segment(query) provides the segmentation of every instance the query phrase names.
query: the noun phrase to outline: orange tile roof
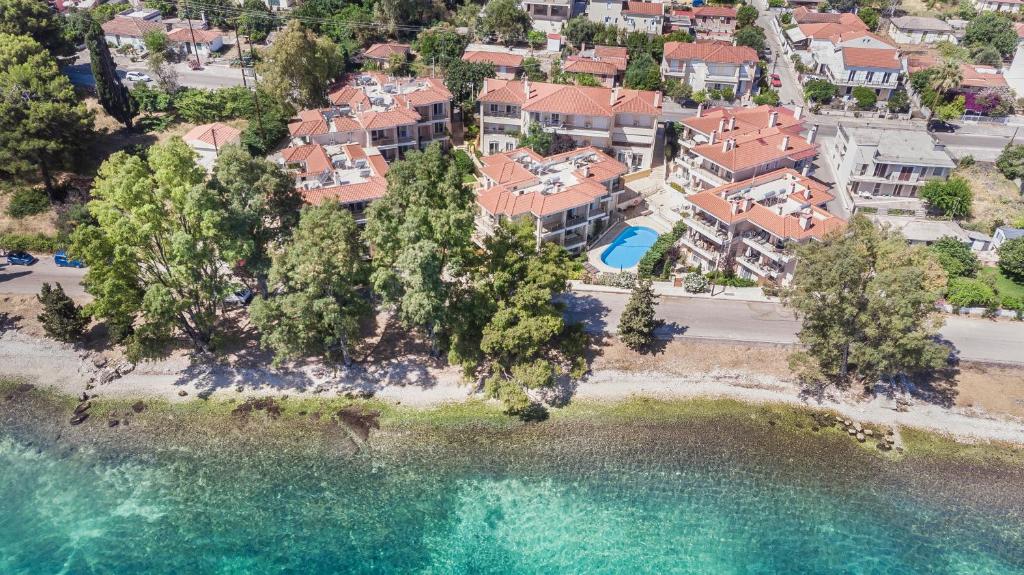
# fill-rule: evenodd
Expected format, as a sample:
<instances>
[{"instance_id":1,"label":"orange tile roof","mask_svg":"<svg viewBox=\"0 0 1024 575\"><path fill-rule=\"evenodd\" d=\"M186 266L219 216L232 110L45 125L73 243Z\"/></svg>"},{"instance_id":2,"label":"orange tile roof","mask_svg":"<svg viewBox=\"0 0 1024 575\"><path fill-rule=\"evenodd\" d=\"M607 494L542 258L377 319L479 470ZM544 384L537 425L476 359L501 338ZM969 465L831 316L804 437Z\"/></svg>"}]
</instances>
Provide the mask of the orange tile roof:
<instances>
[{"instance_id":1,"label":"orange tile roof","mask_svg":"<svg viewBox=\"0 0 1024 575\"><path fill-rule=\"evenodd\" d=\"M282 158L286 164L301 164L302 175L306 175L310 174L317 175L321 173L325 170L333 168L333 164L324 147L318 144L306 144L304 145L284 148L281 152Z\"/></svg>"},{"instance_id":2,"label":"orange tile roof","mask_svg":"<svg viewBox=\"0 0 1024 575\"><path fill-rule=\"evenodd\" d=\"M562 70L567 73L577 73L590 74L604 76L615 76L619 71L618 67L614 64L610 62L606 62L575 56L570 56Z\"/></svg>"},{"instance_id":3,"label":"orange tile roof","mask_svg":"<svg viewBox=\"0 0 1024 575\"><path fill-rule=\"evenodd\" d=\"M117 16L112 19L102 24L101 28L106 35L114 35L127 37L140 38L147 33L154 31L166 32L166 26L162 23L149 21L138 18L127 17L123 16Z\"/></svg>"},{"instance_id":4,"label":"orange tile roof","mask_svg":"<svg viewBox=\"0 0 1024 575\"><path fill-rule=\"evenodd\" d=\"M961 87L984 88L1006 87L1008 85L1004 75L998 70L991 67L968 64L961 64L962 80Z\"/></svg>"},{"instance_id":5,"label":"orange tile roof","mask_svg":"<svg viewBox=\"0 0 1024 575\"><path fill-rule=\"evenodd\" d=\"M385 176L389 170L389 166L384 157L378 154L367 157L367 160L370 165L372 170L379 176Z\"/></svg>"},{"instance_id":6,"label":"orange tile roof","mask_svg":"<svg viewBox=\"0 0 1024 575\"><path fill-rule=\"evenodd\" d=\"M476 51L468 51L463 54L462 59L468 62L489 62L496 66L515 67L522 67L523 56L517 54L506 52Z\"/></svg>"},{"instance_id":7,"label":"orange tile roof","mask_svg":"<svg viewBox=\"0 0 1024 575\"><path fill-rule=\"evenodd\" d=\"M344 204L371 201L383 197L387 190L387 180L382 177L373 177L363 182L302 190L303 197L306 202L313 205L319 205L327 201L332 200Z\"/></svg>"},{"instance_id":8,"label":"orange tile roof","mask_svg":"<svg viewBox=\"0 0 1024 575\"><path fill-rule=\"evenodd\" d=\"M338 115L331 120L336 132L354 132L359 131L363 128L356 120L348 116Z\"/></svg>"},{"instance_id":9,"label":"orange tile roof","mask_svg":"<svg viewBox=\"0 0 1024 575\"><path fill-rule=\"evenodd\" d=\"M196 42L205 43L210 43L223 36L223 31L214 29L208 30L194 29L191 31L186 28L176 28L167 33L167 39L172 42L182 42L191 43L193 40L193 33Z\"/></svg>"},{"instance_id":10,"label":"orange tile roof","mask_svg":"<svg viewBox=\"0 0 1024 575\"><path fill-rule=\"evenodd\" d=\"M777 113L775 126L793 134L798 134L802 127L802 121L797 119L793 111L785 107L774 107L766 105L762 105L752 108L737 107L733 108L714 108L704 111L700 117L686 118L680 122L686 126L704 135L708 135L713 131L718 131L720 122L724 120L723 129L719 136L733 137L757 131L769 127L768 122L773 111ZM733 129L729 130L729 126L731 118L735 118Z\"/></svg>"},{"instance_id":11,"label":"orange tile roof","mask_svg":"<svg viewBox=\"0 0 1024 575\"><path fill-rule=\"evenodd\" d=\"M1018 36L1018 38L1024 38L1024 23L1019 22L1014 25L1015 30Z\"/></svg>"},{"instance_id":12,"label":"orange tile roof","mask_svg":"<svg viewBox=\"0 0 1024 575\"><path fill-rule=\"evenodd\" d=\"M626 47L599 45L595 45L593 50L595 58L610 59L615 59L628 60L628 50Z\"/></svg>"},{"instance_id":13,"label":"orange tile roof","mask_svg":"<svg viewBox=\"0 0 1024 575\"><path fill-rule=\"evenodd\" d=\"M817 146L798 136L789 134L776 126L737 137L731 149L724 150L725 141L700 145L693 148L693 152L731 171L736 171L763 165L773 161L788 158L794 161L813 156L817 153ZM783 142L788 137L786 149L780 149Z\"/></svg>"},{"instance_id":14,"label":"orange tile roof","mask_svg":"<svg viewBox=\"0 0 1024 575\"><path fill-rule=\"evenodd\" d=\"M407 44L391 43L376 43L367 48L364 53L364 57L375 59L387 60L394 54L408 55L411 47Z\"/></svg>"},{"instance_id":15,"label":"orange tile roof","mask_svg":"<svg viewBox=\"0 0 1024 575\"><path fill-rule=\"evenodd\" d=\"M902 68L897 49L863 48L847 47L842 49L842 54L845 67L849 68L852 67L875 68L895 70L901 70Z\"/></svg>"},{"instance_id":16,"label":"orange tile roof","mask_svg":"<svg viewBox=\"0 0 1024 575\"><path fill-rule=\"evenodd\" d=\"M228 125L219 122L199 125L193 128L184 136L183 140L187 143L197 141L212 145L219 147L226 144L239 142L241 131Z\"/></svg>"},{"instance_id":17,"label":"orange tile roof","mask_svg":"<svg viewBox=\"0 0 1024 575\"><path fill-rule=\"evenodd\" d=\"M365 112L358 115L358 120L365 130L380 129L418 123L421 118L419 114L413 110L399 107L394 109L382 112L374 111Z\"/></svg>"},{"instance_id":18,"label":"orange tile roof","mask_svg":"<svg viewBox=\"0 0 1024 575\"><path fill-rule=\"evenodd\" d=\"M300 110L298 113L299 120L288 124L289 132L292 136L306 136L324 134L328 132L329 128L323 116L323 110L319 109Z\"/></svg>"},{"instance_id":19,"label":"orange tile roof","mask_svg":"<svg viewBox=\"0 0 1024 575\"><path fill-rule=\"evenodd\" d=\"M347 105L354 109L361 103L368 108L370 104L369 98L362 89L356 86L344 85L329 92L328 97L331 104L337 106Z\"/></svg>"},{"instance_id":20,"label":"orange tile roof","mask_svg":"<svg viewBox=\"0 0 1024 575\"><path fill-rule=\"evenodd\" d=\"M716 17L737 18L737 9L724 6L703 6L692 9L692 15L700 17Z\"/></svg>"},{"instance_id":21,"label":"orange tile roof","mask_svg":"<svg viewBox=\"0 0 1024 575\"><path fill-rule=\"evenodd\" d=\"M664 16L664 5L659 2L641 2L629 0L621 12L624 15L648 17Z\"/></svg>"},{"instance_id":22,"label":"orange tile roof","mask_svg":"<svg viewBox=\"0 0 1024 575\"><path fill-rule=\"evenodd\" d=\"M678 60L696 60L715 63L752 64L759 60L757 53L752 48L745 46L734 46L726 44L712 43L697 43L667 42L664 47L664 58Z\"/></svg>"},{"instance_id":23,"label":"orange tile roof","mask_svg":"<svg viewBox=\"0 0 1024 575\"><path fill-rule=\"evenodd\" d=\"M522 81L509 81L497 79L486 79L480 95L478 99L482 102L491 102L523 104L527 99Z\"/></svg>"},{"instance_id":24,"label":"orange tile roof","mask_svg":"<svg viewBox=\"0 0 1024 575\"><path fill-rule=\"evenodd\" d=\"M851 14L852 18L845 21L837 22L816 22L799 24L799 28L805 37L815 39L824 39L850 32L865 32L868 30L866 25L857 17Z\"/></svg>"},{"instance_id":25,"label":"orange tile roof","mask_svg":"<svg viewBox=\"0 0 1024 575\"><path fill-rule=\"evenodd\" d=\"M610 117L615 113L638 113L659 115L662 103L660 92L634 90L617 88L591 87L534 82L529 82L530 96L525 95L525 82L488 79L478 99L482 102L513 103L522 105L524 110L564 114L572 114Z\"/></svg>"}]
</instances>

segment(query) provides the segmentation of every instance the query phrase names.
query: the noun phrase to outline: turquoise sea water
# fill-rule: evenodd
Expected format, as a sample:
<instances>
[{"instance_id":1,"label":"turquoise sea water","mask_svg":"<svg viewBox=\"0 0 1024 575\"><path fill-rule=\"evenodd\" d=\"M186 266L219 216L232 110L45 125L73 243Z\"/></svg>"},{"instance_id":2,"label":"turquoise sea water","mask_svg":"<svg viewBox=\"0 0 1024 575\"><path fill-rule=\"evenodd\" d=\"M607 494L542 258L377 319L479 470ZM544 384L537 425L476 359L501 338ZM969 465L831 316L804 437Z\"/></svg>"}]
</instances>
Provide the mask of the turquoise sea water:
<instances>
[{"instance_id":1,"label":"turquoise sea water","mask_svg":"<svg viewBox=\"0 0 1024 575\"><path fill-rule=\"evenodd\" d=\"M0 573L632 573L1024 573L1024 525L1018 472L921 461L910 465L883 461L844 444L786 443L785 438L738 430L663 424L593 427L546 424L512 429L457 427L420 432L385 431L370 439L370 449L353 455L317 435L304 444L273 442L245 428L212 440L149 442L138 431L95 429L97 440L69 450L59 441L37 441L25 430L0 435ZM122 451L110 448L114 432L125 438Z\"/></svg>"}]
</instances>

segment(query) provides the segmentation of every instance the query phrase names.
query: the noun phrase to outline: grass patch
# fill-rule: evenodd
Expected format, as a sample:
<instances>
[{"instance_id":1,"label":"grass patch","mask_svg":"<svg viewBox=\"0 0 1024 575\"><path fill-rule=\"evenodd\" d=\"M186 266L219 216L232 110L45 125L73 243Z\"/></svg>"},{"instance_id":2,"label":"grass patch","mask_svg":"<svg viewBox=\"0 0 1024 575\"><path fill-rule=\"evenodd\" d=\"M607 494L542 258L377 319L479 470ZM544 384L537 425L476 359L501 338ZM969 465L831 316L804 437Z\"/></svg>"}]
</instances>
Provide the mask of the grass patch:
<instances>
[{"instance_id":1,"label":"grass patch","mask_svg":"<svg viewBox=\"0 0 1024 575\"><path fill-rule=\"evenodd\" d=\"M477 178L472 174L464 174L462 177L462 183L467 184L474 184L477 182Z\"/></svg>"},{"instance_id":2,"label":"grass patch","mask_svg":"<svg viewBox=\"0 0 1024 575\"><path fill-rule=\"evenodd\" d=\"M998 295L1002 297L1011 297L1024 302L1024 284L1017 283L1009 277L1005 276L999 268L995 267L985 267L978 272L978 278L987 282L992 282Z\"/></svg>"},{"instance_id":3,"label":"grass patch","mask_svg":"<svg viewBox=\"0 0 1024 575\"><path fill-rule=\"evenodd\" d=\"M1006 443L992 442L968 444L959 442L949 437L923 430L912 428L902 428L901 433L907 453L915 457L933 457L993 463L1003 463L1015 466L1024 466L1024 448Z\"/></svg>"}]
</instances>

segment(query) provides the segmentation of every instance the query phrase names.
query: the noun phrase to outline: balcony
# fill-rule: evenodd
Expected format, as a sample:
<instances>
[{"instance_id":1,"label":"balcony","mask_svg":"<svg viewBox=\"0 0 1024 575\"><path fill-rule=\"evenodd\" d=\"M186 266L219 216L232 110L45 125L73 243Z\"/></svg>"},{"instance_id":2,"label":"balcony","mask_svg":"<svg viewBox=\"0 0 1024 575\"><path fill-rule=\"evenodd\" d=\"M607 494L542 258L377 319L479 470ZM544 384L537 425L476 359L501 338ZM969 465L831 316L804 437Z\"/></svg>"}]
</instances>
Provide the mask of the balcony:
<instances>
[{"instance_id":1,"label":"balcony","mask_svg":"<svg viewBox=\"0 0 1024 575\"><path fill-rule=\"evenodd\" d=\"M760 277L773 280L777 279L780 274L779 270L774 269L761 263L758 259L744 256L736 259L737 263L753 272Z\"/></svg>"},{"instance_id":2,"label":"balcony","mask_svg":"<svg viewBox=\"0 0 1024 575\"><path fill-rule=\"evenodd\" d=\"M542 220L541 225L542 233L546 235L562 231L565 227L565 223L560 218L547 221Z\"/></svg>"},{"instance_id":3,"label":"balcony","mask_svg":"<svg viewBox=\"0 0 1024 575\"><path fill-rule=\"evenodd\" d=\"M698 232L711 241L719 245L723 245L727 238L727 234L716 226L708 223L696 217L690 216L683 219L688 227Z\"/></svg>"},{"instance_id":4,"label":"balcony","mask_svg":"<svg viewBox=\"0 0 1024 575\"><path fill-rule=\"evenodd\" d=\"M521 119L521 112L518 110L508 111L502 110L494 111L488 110L484 110L484 118L508 118Z\"/></svg>"},{"instance_id":5,"label":"balcony","mask_svg":"<svg viewBox=\"0 0 1024 575\"><path fill-rule=\"evenodd\" d=\"M696 234L688 233L681 240L683 245L698 255L711 262L714 262L717 258L718 254L716 250L714 250L712 244L700 241Z\"/></svg>"},{"instance_id":6,"label":"balcony","mask_svg":"<svg viewBox=\"0 0 1024 575\"><path fill-rule=\"evenodd\" d=\"M743 243L753 249L774 261L780 263L785 263L791 258L785 251L774 242L772 242L762 234L752 234L743 236Z\"/></svg>"},{"instance_id":7,"label":"balcony","mask_svg":"<svg viewBox=\"0 0 1024 575\"><path fill-rule=\"evenodd\" d=\"M927 183L928 179L923 177L920 172L916 173L904 174L898 171L894 171L884 175L878 176L870 174L857 174L851 176L851 180L856 181L876 183L876 182L885 183L907 184L914 185Z\"/></svg>"},{"instance_id":8,"label":"balcony","mask_svg":"<svg viewBox=\"0 0 1024 575\"><path fill-rule=\"evenodd\" d=\"M577 227L584 224L588 221L588 215L577 215L566 219L565 226L566 229Z\"/></svg>"},{"instance_id":9,"label":"balcony","mask_svg":"<svg viewBox=\"0 0 1024 575\"><path fill-rule=\"evenodd\" d=\"M585 234L579 233L567 233L564 237L562 245L567 249L581 245L586 242L586 238Z\"/></svg>"},{"instance_id":10,"label":"balcony","mask_svg":"<svg viewBox=\"0 0 1024 575\"><path fill-rule=\"evenodd\" d=\"M371 140L371 146L380 146L393 145L397 143L396 139L392 137L387 137L385 138L377 138Z\"/></svg>"}]
</instances>

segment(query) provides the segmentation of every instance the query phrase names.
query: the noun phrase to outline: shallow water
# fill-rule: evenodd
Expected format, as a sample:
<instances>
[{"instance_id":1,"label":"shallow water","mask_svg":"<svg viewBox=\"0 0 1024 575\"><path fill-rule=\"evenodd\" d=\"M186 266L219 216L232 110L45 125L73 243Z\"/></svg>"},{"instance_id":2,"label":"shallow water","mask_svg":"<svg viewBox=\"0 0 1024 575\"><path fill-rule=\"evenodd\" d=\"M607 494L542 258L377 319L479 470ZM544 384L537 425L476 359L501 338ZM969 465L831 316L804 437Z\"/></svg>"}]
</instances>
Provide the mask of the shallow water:
<instances>
[{"instance_id":1,"label":"shallow water","mask_svg":"<svg viewBox=\"0 0 1024 575\"><path fill-rule=\"evenodd\" d=\"M498 430L479 426L387 430L372 436L369 448L351 456L328 436L276 438L261 425L212 438L158 440L141 431L93 429L94 438L69 449L63 442L39 441L25 428L0 430L0 573L868 573L1024 573L1024 517L1018 471L920 460L894 463L865 453L849 442L815 437L795 441L783 434L708 423L570 425L551 423Z\"/></svg>"}]
</instances>

